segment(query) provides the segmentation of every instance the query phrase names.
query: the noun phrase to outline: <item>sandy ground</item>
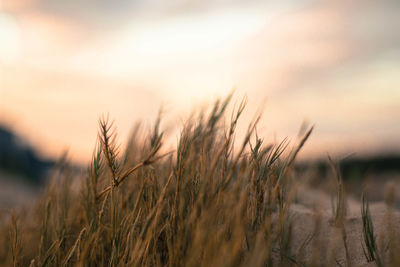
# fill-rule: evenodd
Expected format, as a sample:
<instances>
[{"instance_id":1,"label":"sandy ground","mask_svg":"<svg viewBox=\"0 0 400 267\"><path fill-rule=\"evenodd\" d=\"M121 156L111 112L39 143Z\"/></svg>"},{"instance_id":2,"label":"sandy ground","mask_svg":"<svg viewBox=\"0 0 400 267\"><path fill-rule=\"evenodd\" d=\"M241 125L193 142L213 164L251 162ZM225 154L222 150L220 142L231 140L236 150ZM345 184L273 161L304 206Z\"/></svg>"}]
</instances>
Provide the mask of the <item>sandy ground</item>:
<instances>
[{"instance_id":1,"label":"sandy ground","mask_svg":"<svg viewBox=\"0 0 400 267\"><path fill-rule=\"evenodd\" d=\"M296 200L290 209L293 216L292 242L293 246L298 251L291 251L294 255L299 252L301 246L310 234L314 236L308 244L304 248L302 253L305 257L303 261L310 263L315 259L314 262L323 263L328 266L346 266L346 256L344 248L341 228L335 226L333 221L332 210L331 197L319 190L312 189L305 185L299 185ZM349 258L351 266L377 266L374 262L368 263L363 252L363 245L364 243L362 230L361 209L360 202L349 197L347 199L347 211L344 225L346 236L346 242L349 252ZM391 234L385 232L388 228L389 223L392 222L392 228L399 233L399 226L400 214L396 209L389 212L387 206L382 202L370 202L370 210L378 247L382 248L388 246L388 239Z\"/></svg>"}]
</instances>

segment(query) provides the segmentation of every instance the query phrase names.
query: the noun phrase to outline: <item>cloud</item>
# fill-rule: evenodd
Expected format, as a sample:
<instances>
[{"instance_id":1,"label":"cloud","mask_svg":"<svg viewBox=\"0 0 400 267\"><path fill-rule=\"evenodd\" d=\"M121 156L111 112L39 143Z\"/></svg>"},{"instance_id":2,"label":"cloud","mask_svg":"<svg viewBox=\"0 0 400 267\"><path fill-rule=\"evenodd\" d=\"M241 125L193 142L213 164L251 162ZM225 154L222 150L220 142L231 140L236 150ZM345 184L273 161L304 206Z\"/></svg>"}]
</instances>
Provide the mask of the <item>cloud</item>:
<instances>
[{"instance_id":1,"label":"cloud","mask_svg":"<svg viewBox=\"0 0 400 267\"><path fill-rule=\"evenodd\" d=\"M352 5L345 1L315 1L314 3L290 11L274 19L272 23L266 26L264 31L248 42L241 51L242 57L241 63L249 65L248 73L250 77L259 74L255 79L263 81L264 86L271 85L283 94L287 94L288 91L307 87L308 85L321 82L327 79L336 72L345 70L351 73L361 66L367 65L390 52L395 53L400 53L400 21L397 16L400 11L400 5L393 1L352 1ZM280 83L271 83L271 78L280 77Z\"/></svg>"}]
</instances>

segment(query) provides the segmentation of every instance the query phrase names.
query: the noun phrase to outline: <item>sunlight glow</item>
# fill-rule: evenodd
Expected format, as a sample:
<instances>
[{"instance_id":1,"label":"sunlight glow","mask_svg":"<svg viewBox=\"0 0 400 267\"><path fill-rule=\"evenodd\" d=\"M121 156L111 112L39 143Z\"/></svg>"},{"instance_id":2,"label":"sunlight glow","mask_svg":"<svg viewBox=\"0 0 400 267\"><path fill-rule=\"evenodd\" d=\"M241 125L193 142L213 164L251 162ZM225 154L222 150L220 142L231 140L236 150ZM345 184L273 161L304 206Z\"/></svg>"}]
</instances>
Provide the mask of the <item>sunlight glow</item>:
<instances>
[{"instance_id":1,"label":"sunlight glow","mask_svg":"<svg viewBox=\"0 0 400 267\"><path fill-rule=\"evenodd\" d=\"M21 41L20 30L17 24L12 17L5 14L0 14L0 62L10 62L15 61L19 59L21 55Z\"/></svg>"},{"instance_id":2,"label":"sunlight glow","mask_svg":"<svg viewBox=\"0 0 400 267\"><path fill-rule=\"evenodd\" d=\"M186 16L174 17L152 22L137 23L123 28L106 42L95 43L87 47L72 60L73 68L110 76L125 77L138 72L143 72L165 65L174 65L178 62L186 62L200 59L211 54L227 53L235 49L250 36L258 32L265 25L267 16L260 12L240 12L240 10L228 11L209 13L194 16ZM107 64L86 64L89 62L98 61L99 53Z\"/></svg>"},{"instance_id":3,"label":"sunlight glow","mask_svg":"<svg viewBox=\"0 0 400 267\"><path fill-rule=\"evenodd\" d=\"M137 22L122 28L107 40L97 40L83 49L70 60L70 68L74 71L96 75L138 83L145 81L147 87L157 88L160 94L170 101L189 104L194 98L203 101L214 96L223 96L230 92L237 82L234 76L236 66L232 64L237 57L239 51L247 41L255 36L265 28L271 18L268 12L262 9L253 8L247 10L231 9L202 13L195 15L185 15L163 18L157 21L149 21Z\"/></svg>"}]
</instances>

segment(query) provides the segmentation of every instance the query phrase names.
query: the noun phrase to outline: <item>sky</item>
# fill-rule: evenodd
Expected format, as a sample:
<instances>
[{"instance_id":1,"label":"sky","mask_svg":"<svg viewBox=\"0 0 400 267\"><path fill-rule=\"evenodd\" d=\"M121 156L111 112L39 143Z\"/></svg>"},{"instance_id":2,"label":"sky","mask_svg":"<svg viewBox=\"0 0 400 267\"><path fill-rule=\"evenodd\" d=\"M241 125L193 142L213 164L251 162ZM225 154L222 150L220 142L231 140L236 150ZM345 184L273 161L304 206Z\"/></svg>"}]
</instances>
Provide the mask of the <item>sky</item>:
<instances>
[{"instance_id":1,"label":"sky","mask_svg":"<svg viewBox=\"0 0 400 267\"><path fill-rule=\"evenodd\" d=\"M60 156L67 148L74 161L87 161L91 155L96 137L98 119L104 113L114 120L122 139L126 138L133 124L140 119L148 126L154 120L161 104L166 111L165 126L179 128L179 123L195 108L225 96L235 89L235 102L247 95L248 107L242 122L243 130L260 107L264 112L258 131L268 140L278 141L287 136L295 142L297 133L303 122L315 126L315 131L303 153L307 157L325 156L329 153L338 155L395 152L400 150L400 21L398 17L400 6L398 1L353 0L324 1L300 0L296 1L182 0L114 0L0 0L0 122L9 126L25 137L46 156Z\"/></svg>"}]
</instances>

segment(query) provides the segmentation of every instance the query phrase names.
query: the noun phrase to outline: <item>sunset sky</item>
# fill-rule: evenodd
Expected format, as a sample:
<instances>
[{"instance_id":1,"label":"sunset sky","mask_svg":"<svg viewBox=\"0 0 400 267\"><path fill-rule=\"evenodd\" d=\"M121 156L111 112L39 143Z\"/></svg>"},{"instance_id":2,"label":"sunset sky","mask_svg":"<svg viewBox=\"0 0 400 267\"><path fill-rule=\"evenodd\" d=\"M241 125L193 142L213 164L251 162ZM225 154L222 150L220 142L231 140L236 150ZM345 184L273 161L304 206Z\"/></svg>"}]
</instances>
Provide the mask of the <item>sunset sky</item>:
<instances>
[{"instance_id":1,"label":"sunset sky","mask_svg":"<svg viewBox=\"0 0 400 267\"><path fill-rule=\"evenodd\" d=\"M226 0L209 1L183 0L170 1L164 0L0 0L0 122L14 129L47 156L58 156L67 148L73 160L88 160L95 142L98 118L107 112L115 121L122 139L126 137L135 121L143 120L147 126L153 121L161 104L166 108L165 125L177 125L195 108L224 96L236 88L234 99L238 101L246 94L248 98L248 109L241 125L246 126L261 105L265 112L258 131L269 140L280 139L287 136L294 140L303 120L315 125L315 131L303 155L324 156L328 152L340 155L352 153L360 154L400 150L400 1L345 0L331 1L300 0L296 1Z\"/></svg>"}]
</instances>

